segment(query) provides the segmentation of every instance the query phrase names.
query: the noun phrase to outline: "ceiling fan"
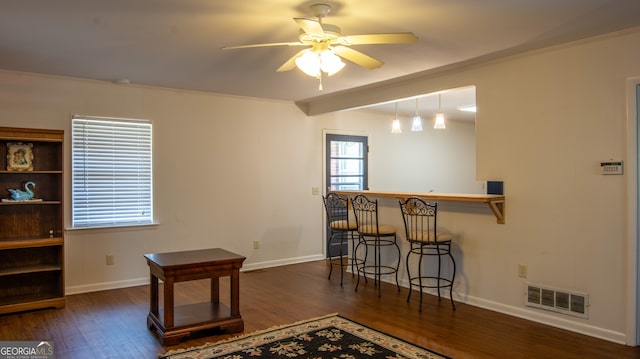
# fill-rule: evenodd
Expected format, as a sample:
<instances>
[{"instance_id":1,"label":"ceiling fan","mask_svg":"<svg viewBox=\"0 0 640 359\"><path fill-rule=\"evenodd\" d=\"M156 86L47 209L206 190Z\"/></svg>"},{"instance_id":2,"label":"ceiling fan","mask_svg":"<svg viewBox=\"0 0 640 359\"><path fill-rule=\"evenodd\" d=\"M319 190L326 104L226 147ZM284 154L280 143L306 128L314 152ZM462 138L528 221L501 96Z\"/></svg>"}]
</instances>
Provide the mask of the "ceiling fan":
<instances>
[{"instance_id":1,"label":"ceiling fan","mask_svg":"<svg viewBox=\"0 0 640 359\"><path fill-rule=\"evenodd\" d=\"M330 76L342 69L345 65L340 58L345 59L355 64L368 69L375 69L382 66L383 62L349 47L353 45L378 44L395 44L412 43L418 40L412 32L396 33L355 35L343 36L339 27L335 25L323 23L323 18L327 16L331 9L330 5L322 3L311 5L311 9L317 20L302 18L293 18L300 28L299 41L294 42L267 43L224 47L223 49L236 49L275 46L309 46L298 52L277 69L278 72L289 71L297 67L307 74L316 77L320 80L323 72ZM320 91L323 85L320 81Z\"/></svg>"}]
</instances>

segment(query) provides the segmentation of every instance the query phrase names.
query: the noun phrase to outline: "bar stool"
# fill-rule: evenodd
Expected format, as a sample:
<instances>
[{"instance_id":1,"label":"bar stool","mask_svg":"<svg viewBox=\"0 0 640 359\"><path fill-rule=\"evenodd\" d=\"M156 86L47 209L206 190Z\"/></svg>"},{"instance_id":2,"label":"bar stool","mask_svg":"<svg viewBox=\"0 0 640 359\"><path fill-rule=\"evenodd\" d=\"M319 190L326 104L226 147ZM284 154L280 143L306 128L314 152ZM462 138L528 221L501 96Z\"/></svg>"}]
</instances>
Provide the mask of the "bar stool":
<instances>
[{"instance_id":1,"label":"bar stool","mask_svg":"<svg viewBox=\"0 0 640 359\"><path fill-rule=\"evenodd\" d=\"M436 225L437 219L437 203L430 204L417 197L410 197L403 202L399 202L404 221L406 238L410 245L410 249L407 255L406 262L410 285L407 301L410 300L413 286L417 287L420 293L420 304L419 311L422 311L422 305L423 289L430 288L436 288L438 292L438 299L441 300L440 289L449 287L450 300L454 310L456 310L452 295L452 290L456 272L456 264L451 252L452 235L445 233L438 233ZM424 256L437 256L437 274L425 274L422 270L422 264ZM442 256L448 256L452 265L452 272L450 277L446 278L442 276ZM418 274L414 276L411 275L409 260L412 254L419 255L418 268Z\"/></svg>"},{"instance_id":2,"label":"bar stool","mask_svg":"<svg viewBox=\"0 0 640 359\"><path fill-rule=\"evenodd\" d=\"M377 200L369 200L366 196L359 194L352 198L351 204L355 215L357 226L357 230L360 240L357 247L364 245L365 251L362 264L358 266L358 278L355 291L357 291L360 280L360 272L364 275L366 281L366 274L373 275L375 284L378 286L378 296L381 296L381 276L386 275L395 274L396 283L399 292L400 288L398 277L398 271L400 263L401 254L396 238L396 228L390 225L380 224L378 220L378 204ZM384 247L394 247L397 252L397 262L395 266L381 264L381 252ZM367 263L369 248L373 248L373 264Z\"/></svg>"},{"instance_id":3,"label":"bar stool","mask_svg":"<svg viewBox=\"0 0 640 359\"><path fill-rule=\"evenodd\" d=\"M327 216L328 237L327 242L327 249L330 265L330 269L328 279L331 279L332 271L334 265L339 265L341 272L340 285L343 286L343 277L344 267L351 265L353 275L356 271L357 260L355 256L355 248L356 246L354 233L357 228L355 221L349 220L348 198L340 197L337 193L331 192L322 197ZM343 248L346 243L348 245L349 238L351 241L352 255L347 257L346 264L343 258L346 253L343 253ZM338 258L334 258L331 248L334 244L338 244L340 249Z\"/></svg>"}]
</instances>

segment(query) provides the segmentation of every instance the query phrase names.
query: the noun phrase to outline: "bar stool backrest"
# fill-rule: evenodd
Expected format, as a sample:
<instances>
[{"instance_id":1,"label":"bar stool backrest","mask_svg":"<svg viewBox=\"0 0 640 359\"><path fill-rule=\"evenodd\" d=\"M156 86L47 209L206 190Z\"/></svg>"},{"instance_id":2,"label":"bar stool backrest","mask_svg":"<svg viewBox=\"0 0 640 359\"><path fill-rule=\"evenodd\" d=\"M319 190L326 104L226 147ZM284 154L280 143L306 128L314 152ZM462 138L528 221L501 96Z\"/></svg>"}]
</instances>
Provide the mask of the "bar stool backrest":
<instances>
[{"instance_id":1,"label":"bar stool backrest","mask_svg":"<svg viewBox=\"0 0 640 359\"><path fill-rule=\"evenodd\" d=\"M352 206L354 213L358 230L360 233L373 234L379 234L380 230L378 222L378 205L377 200L369 200L365 195L359 194L352 198Z\"/></svg>"},{"instance_id":2,"label":"bar stool backrest","mask_svg":"<svg viewBox=\"0 0 640 359\"><path fill-rule=\"evenodd\" d=\"M323 200L327 215L327 225L335 230L346 230L355 229L355 225L349 225L348 210L348 198L344 198L333 192L329 192L323 199Z\"/></svg>"},{"instance_id":3,"label":"bar stool backrest","mask_svg":"<svg viewBox=\"0 0 640 359\"><path fill-rule=\"evenodd\" d=\"M438 240L438 236L436 227L437 217L437 203L430 204L417 197L409 197L404 202L400 201L400 206L403 217L405 228L406 239L411 242L434 243Z\"/></svg>"}]
</instances>

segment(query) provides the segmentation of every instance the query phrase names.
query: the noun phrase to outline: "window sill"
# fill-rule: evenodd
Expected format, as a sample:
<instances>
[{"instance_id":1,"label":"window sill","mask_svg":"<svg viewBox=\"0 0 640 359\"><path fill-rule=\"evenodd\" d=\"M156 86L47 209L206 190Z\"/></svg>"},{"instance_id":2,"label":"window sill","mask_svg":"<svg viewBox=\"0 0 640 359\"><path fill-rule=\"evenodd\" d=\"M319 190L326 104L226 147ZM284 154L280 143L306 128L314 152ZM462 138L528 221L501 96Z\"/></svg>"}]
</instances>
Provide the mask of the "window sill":
<instances>
[{"instance_id":1,"label":"window sill","mask_svg":"<svg viewBox=\"0 0 640 359\"><path fill-rule=\"evenodd\" d=\"M118 230L129 229L133 230L144 229L143 227L155 227L159 226L159 223L155 222L154 223L136 224L111 225L98 226L90 227L68 227L64 230L68 232L74 231L93 230Z\"/></svg>"}]
</instances>

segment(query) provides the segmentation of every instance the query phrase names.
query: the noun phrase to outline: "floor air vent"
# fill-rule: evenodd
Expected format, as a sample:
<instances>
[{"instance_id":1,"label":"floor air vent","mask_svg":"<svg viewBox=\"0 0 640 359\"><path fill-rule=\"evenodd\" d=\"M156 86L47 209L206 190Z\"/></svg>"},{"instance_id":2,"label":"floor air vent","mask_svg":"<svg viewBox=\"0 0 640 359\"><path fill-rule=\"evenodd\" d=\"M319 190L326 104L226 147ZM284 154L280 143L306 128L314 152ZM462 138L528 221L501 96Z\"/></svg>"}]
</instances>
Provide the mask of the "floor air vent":
<instances>
[{"instance_id":1,"label":"floor air vent","mask_svg":"<svg viewBox=\"0 0 640 359\"><path fill-rule=\"evenodd\" d=\"M534 284L527 284L527 292L525 298L525 306L534 307L584 318L588 318L588 294L577 292L541 286Z\"/></svg>"}]
</instances>

